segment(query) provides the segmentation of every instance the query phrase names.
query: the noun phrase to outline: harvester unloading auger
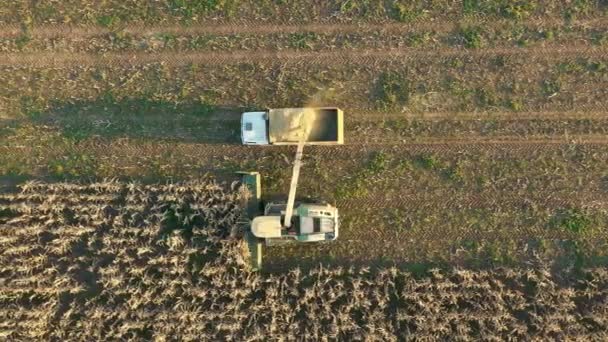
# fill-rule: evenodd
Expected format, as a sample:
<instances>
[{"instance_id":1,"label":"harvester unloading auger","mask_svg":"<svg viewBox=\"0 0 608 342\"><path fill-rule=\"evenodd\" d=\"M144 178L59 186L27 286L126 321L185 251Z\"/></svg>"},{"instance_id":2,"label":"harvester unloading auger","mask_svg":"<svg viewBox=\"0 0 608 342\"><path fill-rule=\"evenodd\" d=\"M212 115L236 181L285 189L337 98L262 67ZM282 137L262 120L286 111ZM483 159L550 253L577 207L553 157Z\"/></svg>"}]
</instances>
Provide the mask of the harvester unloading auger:
<instances>
[{"instance_id":1,"label":"harvester unloading auger","mask_svg":"<svg viewBox=\"0 0 608 342\"><path fill-rule=\"evenodd\" d=\"M266 245L282 241L279 240L295 240L301 242L308 242L334 240L337 238L339 225L338 218L338 209L328 204L308 203L299 203L296 207L295 198L304 143L299 143L294 164L291 184L287 203L269 203L265 206L263 216L258 216L254 218L251 224L251 231L254 236L261 239L265 239Z\"/></svg>"},{"instance_id":2,"label":"harvester unloading auger","mask_svg":"<svg viewBox=\"0 0 608 342\"><path fill-rule=\"evenodd\" d=\"M244 113L242 120L242 136L244 144L267 145L272 144L297 145L288 198L286 203L268 203L264 208L263 215L255 216L251 222L251 236L259 241L255 246L254 264L261 267L261 242L270 245L280 244L292 241L301 242L333 241L338 237L339 227L338 209L328 204L314 203L296 203L296 194L302 160L304 146L318 144L326 145L333 144L343 144L343 112L336 108L294 108L292 109L277 109L266 112L256 112ZM260 175L256 172L251 173L244 173L243 182L253 189L255 198L259 200L261 196ZM276 138L280 136L282 140Z\"/></svg>"}]
</instances>

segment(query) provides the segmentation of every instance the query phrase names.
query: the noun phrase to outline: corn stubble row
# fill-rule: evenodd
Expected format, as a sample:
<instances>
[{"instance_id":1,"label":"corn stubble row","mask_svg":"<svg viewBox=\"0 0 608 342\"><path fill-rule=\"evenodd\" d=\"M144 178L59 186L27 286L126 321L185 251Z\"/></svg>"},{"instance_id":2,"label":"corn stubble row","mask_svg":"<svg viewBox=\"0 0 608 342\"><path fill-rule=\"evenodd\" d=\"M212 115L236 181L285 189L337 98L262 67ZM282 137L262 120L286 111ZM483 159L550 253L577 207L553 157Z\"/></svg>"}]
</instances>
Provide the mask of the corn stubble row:
<instances>
[{"instance_id":1,"label":"corn stubble row","mask_svg":"<svg viewBox=\"0 0 608 342\"><path fill-rule=\"evenodd\" d=\"M309 270L295 268L283 274L266 274L249 271L243 242L239 237L246 193L235 187L204 181L176 184L147 185L107 181L91 184L49 183L26 182L18 192L0 194L0 337L9 340L247 340L300 339L394 340L410 337L421 339L566 339L599 340L608 338L608 272L604 269L588 270L577 280L563 278L543 268L515 269L433 271L421 278L396 268L374 270L364 267L319 267Z\"/></svg>"}]
</instances>

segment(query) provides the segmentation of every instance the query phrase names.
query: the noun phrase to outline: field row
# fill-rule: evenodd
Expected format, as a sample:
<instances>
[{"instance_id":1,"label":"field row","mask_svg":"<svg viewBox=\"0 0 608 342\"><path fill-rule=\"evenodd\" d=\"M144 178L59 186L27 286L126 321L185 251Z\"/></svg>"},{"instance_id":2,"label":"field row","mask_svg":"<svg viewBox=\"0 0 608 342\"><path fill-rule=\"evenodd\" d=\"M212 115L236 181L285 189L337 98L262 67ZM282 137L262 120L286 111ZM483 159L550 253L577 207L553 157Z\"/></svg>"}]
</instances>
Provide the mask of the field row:
<instances>
[{"instance_id":1,"label":"field row","mask_svg":"<svg viewBox=\"0 0 608 342\"><path fill-rule=\"evenodd\" d=\"M240 144L240 116L246 108L230 109L201 108L194 104L177 106L144 101L126 100L103 107L103 102L92 105L69 105L44 113L32 119L35 123L19 122L8 123L3 127L4 137L25 137L34 130L41 130L50 134L45 140L60 140L58 133L64 138L76 142L94 138L115 139L128 138L169 140L180 142L215 144ZM472 113L386 113L371 111L357 111L347 112L345 123L349 144L388 144L398 142L427 142L439 139L479 141L527 139L525 140L601 140L607 132L607 120L603 118L603 112L551 112L531 113L521 112L516 115L512 112ZM178 112L177 116L167 119L166 112ZM6 143L11 146L20 146L18 142Z\"/></svg>"},{"instance_id":2,"label":"field row","mask_svg":"<svg viewBox=\"0 0 608 342\"><path fill-rule=\"evenodd\" d=\"M111 0L99 3L84 0L60 3L50 0L42 0L34 3L25 2L0 6L0 20L5 23L32 25L63 23L82 25L95 24L110 27L139 23L152 24L171 22L211 24L223 21L254 24L270 22L278 23L293 22L301 23L314 21L337 22L365 21L372 22L410 22L440 21L445 19L487 17L495 20L516 21L527 19L545 20L560 19L567 22L580 18L602 18L606 12L606 5L600 1L586 1L567 2L552 0L535 1L525 0L514 3L503 0L454 2L448 0L418 1L336 0L319 2L275 1L270 0L246 1L214 1L192 2L177 0L167 0L148 2Z\"/></svg>"},{"instance_id":3,"label":"field row","mask_svg":"<svg viewBox=\"0 0 608 342\"><path fill-rule=\"evenodd\" d=\"M122 63L115 63L110 56L79 59L78 55L6 55L5 63L19 62L19 66L3 66L0 80L7 85L0 93L0 106L4 116L36 119L49 117L67 121L71 125L82 124L83 114L102 125L114 116L129 117L147 116L137 120L143 126L147 120L164 120L167 112L177 113L176 118L204 118L223 108L236 113L243 109L328 104L337 105L352 113L373 111L386 113L513 112L604 112L608 95L604 86L608 74L606 52L598 49L564 51L557 49L545 54L541 51L498 52L429 54L419 56L405 52L401 54L358 53L353 55L320 54L272 55L260 57L268 61L247 62L235 54L193 56L184 55L154 56L149 62L126 55L116 55ZM208 62L206 57L219 59L217 64ZM59 61L62 67L51 67L54 61ZM172 65L171 60L179 61L179 66ZM25 67L29 61L38 66ZM234 59L229 63L222 58Z\"/></svg>"},{"instance_id":4,"label":"field row","mask_svg":"<svg viewBox=\"0 0 608 342\"><path fill-rule=\"evenodd\" d=\"M293 151L288 148L277 147L268 149L252 148L240 146L236 138L230 145L201 141L179 141L175 139L156 141L137 138L102 139L93 137L77 139L58 130L33 126L24 126L12 129L5 129L5 143L1 146L2 174L7 175L14 174L80 176L103 178L122 177L151 176L183 178L196 177L206 172L233 171L240 169L260 168L265 172L273 173L284 168ZM443 163L432 158L441 160L455 153L465 153L466 158L471 158L483 151L489 151L490 155L498 153L512 154L508 160L531 157L538 160L563 158L566 168L581 166L567 162L589 158L601 164L602 160L586 151L601 152L606 142L601 132L595 131L596 135L568 135L568 132L585 133L566 127L563 132L557 131L558 136L536 139L526 135L515 136L510 139L498 139L500 135L481 138L466 135L467 130L462 130L461 139L442 137L442 129L426 138L409 139L405 130L401 135L381 130L374 131L387 136L385 141L366 140L366 134L353 134L353 141L346 146L322 148L314 147L309 149L307 155L321 165L339 160L342 165L348 165L357 154L363 157L353 165L365 165L368 155L379 152L398 157L409 159L408 163L414 165L421 164L415 159L426 156L423 164L433 167ZM478 155L471 165L477 165L480 159ZM515 140L524 138L521 142Z\"/></svg>"},{"instance_id":5,"label":"field row","mask_svg":"<svg viewBox=\"0 0 608 342\"><path fill-rule=\"evenodd\" d=\"M443 186L425 187L419 182L432 180L434 175L414 174L412 179L397 179L381 172L364 187L370 196L380 196L391 205L374 200L367 202L357 196L337 201L344 217L339 241L331 244L272 247L267 250L267 259L272 268L289 268L295 255L304 264L324 262L345 264L379 262L430 263L471 266L470 262L509 264L525 262L535 250L550 260L554 253L575 253L575 262L601 263L608 243L608 232L604 229L608 221L608 201L604 190L583 188L570 190L534 189L523 187L519 190L501 191L491 188L477 191L461 184L450 184L454 180L444 180ZM6 278L26 286L41 286L41 279L30 278L31 271L50 261L55 269L65 262L62 256L67 253L79 257L94 258L100 262L107 256L131 252L122 248L130 245L133 239L153 238L170 232L173 226L228 225L238 219L238 205L221 202L227 199L238 202L237 194L228 198L217 185L192 183L184 185L145 186L134 184L121 186L115 181L89 186L83 185L31 183L25 184L21 194L14 194L15 201L0 206L0 235L5 248L0 255L0 265L18 256L25 257L13 263L14 268L3 268L2 272L12 272L13 276ZM104 192L115 196L81 205L74 205L65 197L82 196ZM153 252L157 247L144 244L131 251L139 256ZM399 197L394 199L385 191L384 180L398 190ZM47 193L47 201L29 201L28 197ZM101 246L102 250L93 254L86 251ZM413 187L402 187L404 180ZM110 233L113 239L109 240L103 236ZM169 240L169 246L179 241ZM567 262L556 258L555 263Z\"/></svg>"},{"instance_id":6,"label":"field row","mask_svg":"<svg viewBox=\"0 0 608 342\"><path fill-rule=\"evenodd\" d=\"M497 24L484 22L480 23L466 21L460 24L406 25L334 25L322 24L302 26L272 25L253 27L244 26L160 27L142 27L119 30L54 26L34 29L25 33L19 29L0 32L0 51L7 52L105 53L110 52L147 53L209 51L246 51L252 56L259 51L288 50L313 51L342 50L355 53L357 50L379 50L384 51L403 48L440 50L445 48L462 47L472 49L508 47L555 47L564 46L575 47L604 46L608 44L607 29L602 21L582 21L570 25L556 24L540 24L536 22L516 24L508 23Z\"/></svg>"},{"instance_id":7,"label":"field row","mask_svg":"<svg viewBox=\"0 0 608 342\"><path fill-rule=\"evenodd\" d=\"M355 22L325 22L293 23L257 22L245 21L201 23L194 25L189 24L161 23L153 24L138 23L128 24L111 27L101 25L49 24L34 25L25 28L19 25L9 24L0 27L0 38L16 38L27 33L31 39L63 38L79 40L87 38L104 37L112 33L136 37L150 37L167 35L174 36L236 36L254 34L262 36L281 33L289 34L296 33L336 34L349 33L359 33L364 34L376 32L381 32L391 35L398 35L412 33L416 31L430 31L438 33L450 32L462 26L482 26L491 30L520 29L542 31L556 29L564 29L565 35L603 27L605 22L603 17L575 18L567 22L559 18L532 18L515 21L501 20L480 16L463 18L458 20L436 21L422 21L406 23L374 22L359 21Z\"/></svg>"}]
</instances>

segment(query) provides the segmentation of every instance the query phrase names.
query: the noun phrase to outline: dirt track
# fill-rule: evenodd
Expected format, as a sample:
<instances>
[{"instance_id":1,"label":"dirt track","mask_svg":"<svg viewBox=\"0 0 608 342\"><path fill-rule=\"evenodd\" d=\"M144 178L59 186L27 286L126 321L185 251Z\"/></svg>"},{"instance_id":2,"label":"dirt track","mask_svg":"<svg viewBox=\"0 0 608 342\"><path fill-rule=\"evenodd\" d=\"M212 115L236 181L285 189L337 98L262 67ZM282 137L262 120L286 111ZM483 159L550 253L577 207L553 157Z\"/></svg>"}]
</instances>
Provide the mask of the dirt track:
<instances>
[{"instance_id":1,"label":"dirt track","mask_svg":"<svg viewBox=\"0 0 608 342\"><path fill-rule=\"evenodd\" d=\"M253 53L248 51L226 53L204 52L157 53L153 54L143 53L124 53L119 54L109 53L98 55L82 53L48 53L44 52L28 53L13 53L5 54L0 62L0 66L64 67L76 64L82 65L132 65L154 63L159 63L169 66L187 65L193 63L199 63L223 65L244 62L260 62L267 61L286 62L327 65L349 63L372 65L378 61L396 60L403 61L414 61L427 58L443 58L463 56L479 58L485 58L498 55L509 56L525 56L531 62L556 58L579 57L591 58L596 57L605 57L608 53L608 49L591 47L564 47L560 48L524 48L515 50L507 48L488 49L471 51L460 48L442 49L437 51L412 49L381 51L377 49L367 50L321 52L287 51L257 51Z\"/></svg>"}]
</instances>

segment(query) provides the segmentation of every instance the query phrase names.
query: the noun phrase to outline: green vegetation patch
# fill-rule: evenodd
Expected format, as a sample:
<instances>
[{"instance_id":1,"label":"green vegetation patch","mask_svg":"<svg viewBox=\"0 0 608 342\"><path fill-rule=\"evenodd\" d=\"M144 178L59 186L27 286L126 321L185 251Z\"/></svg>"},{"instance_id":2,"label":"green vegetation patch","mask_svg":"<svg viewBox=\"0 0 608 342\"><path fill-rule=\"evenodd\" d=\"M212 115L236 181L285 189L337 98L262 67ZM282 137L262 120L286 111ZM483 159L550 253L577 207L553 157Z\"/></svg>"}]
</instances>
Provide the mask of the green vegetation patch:
<instances>
[{"instance_id":1,"label":"green vegetation patch","mask_svg":"<svg viewBox=\"0 0 608 342\"><path fill-rule=\"evenodd\" d=\"M424 3L415 1L398 1L394 3L392 10L392 17L400 22L412 22L423 18L426 16L427 12L424 7Z\"/></svg>"},{"instance_id":2,"label":"green vegetation patch","mask_svg":"<svg viewBox=\"0 0 608 342\"><path fill-rule=\"evenodd\" d=\"M485 44L483 36L483 28L476 26L465 26L460 29L460 34L463 45L467 48L475 49L483 47Z\"/></svg>"},{"instance_id":3,"label":"green vegetation patch","mask_svg":"<svg viewBox=\"0 0 608 342\"><path fill-rule=\"evenodd\" d=\"M608 73L608 61L600 59L579 58L569 61L565 61L558 64L555 69L560 73L567 74L596 74L600 75Z\"/></svg>"},{"instance_id":4,"label":"green vegetation patch","mask_svg":"<svg viewBox=\"0 0 608 342\"><path fill-rule=\"evenodd\" d=\"M380 152L375 154L364 168L356 172L355 174L344 179L336 186L335 197L340 200L350 199L363 197L368 194L368 188L371 178L378 175L387 169L390 161L392 157L382 152Z\"/></svg>"},{"instance_id":5,"label":"green vegetation patch","mask_svg":"<svg viewBox=\"0 0 608 342\"><path fill-rule=\"evenodd\" d=\"M115 14L111 14L109 15L103 15L98 17L97 20L97 24L98 24L104 27L111 28L112 28L119 24L121 20L119 16Z\"/></svg>"},{"instance_id":6,"label":"green vegetation patch","mask_svg":"<svg viewBox=\"0 0 608 342\"><path fill-rule=\"evenodd\" d=\"M196 19L200 16L206 15L212 12L221 12L228 17L233 16L239 6L239 2L235 0L198 0L194 1L190 0L169 0L168 5L171 11L186 20L191 20Z\"/></svg>"},{"instance_id":7,"label":"green vegetation patch","mask_svg":"<svg viewBox=\"0 0 608 342\"><path fill-rule=\"evenodd\" d=\"M420 47L428 45L432 40L435 34L431 32L418 32L416 33L412 33L407 36L407 42L408 46L415 47Z\"/></svg>"},{"instance_id":8,"label":"green vegetation patch","mask_svg":"<svg viewBox=\"0 0 608 342\"><path fill-rule=\"evenodd\" d=\"M320 39L317 33L311 32L300 32L296 33L292 33L288 35L289 48L300 49L314 49L314 43Z\"/></svg>"},{"instance_id":9,"label":"green vegetation patch","mask_svg":"<svg viewBox=\"0 0 608 342\"><path fill-rule=\"evenodd\" d=\"M45 106L44 101L41 97L27 96L21 96L20 101L21 113L26 117L32 119L38 119L42 115L45 110Z\"/></svg>"},{"instance_id":10,"label":"green vegetation patch","mask_svg":"<svg viewBox=\"0 0 608 342\"><path fill-rule=\"evenodd\" d=\"M569 24L579 16L585 16L589 15L598 10L598 5L603 3L605 6L605 1L601 0L575 0L566 2L566 6L563 12L564 20Z\"/></svg>"},{"instance_id":11,"label":"green vegetation patch","mask_svg":"<svg viewBox=\"0 0 608 342\"><path fill-rule=\"evenodd\" d=\"M509 19L519 20L524 19L534 14L538 7L537 2L533 0L463 0L462 5L462 9L465 14L493 15Z\"/></svg>"},{"instance_id":12,"label":"green vegetation patch","mask_svg":"<svg viewBox=\"0 0 608 342\"><path fill-rule=\"evenodd\" d=\"M574 233L582 233L586 231L593 226L594 222L593 218L590 214L583 210L578 208L561 209L551 218L550 222L550 226L568 231Z\"/></svg>"},{"instance_id":13,"label":"green vegetation patch","mask_svg":"<svg viewBox=\"0 0 608 342\"><path fill-rule=\"evenodd\" d=\"M507 18L516 19L523 19L530 16L535 10L537 6L536 1L532 0L502 0L498 6L500 14Z\"/></svg>"},{"instance_id":14,"label":"green vegetation patch","mask_svg":"<svg viewBox=\"0 0 608 342\"><path fill-rule=\"evenodd\" d=\"M51 160L48 165L49 173L53 178L66 179L84 177L95 177L97 170L97 163L94 155L73 152L65 155L57 159Z\"/></svg>"},{"instance_id":15,"label":"green vegetation patch","mask_svg":"<svg viewBox=\"0 0 608 342\"><path fill-rule=\"evenodd\" d=\"M380 74L374 85L374 99L378 108L387 110L390 109L396 109L404 106L408 103L410 96L410 85L404 74L388 71Z\"/></svg>"},{"instance_id":16,"label":"green vegetation patch","mask_svg":"<svg viewBox=\"0 0 608 342\"><path fill-rule=\"evenodd\" d=\"M561 79L556 77L556 78L547 79L542 81L541 86L541 92L546 98L550 98L555 96L559 94L559 93L562 88L562 83Z\"/></svg>"},{"instance_id":17,"label":"green vegetation patch","mask_svg":"<svg viewBox=\"0 0 608 342\"><path fill-rule=\"evenodd\" d=\"M443 162L434 154L420 154L422 155L418 155L415 159L415 165L416 165L424 169L431 170L435 170L443 167Z\"/></svg>"}]
</instances>

